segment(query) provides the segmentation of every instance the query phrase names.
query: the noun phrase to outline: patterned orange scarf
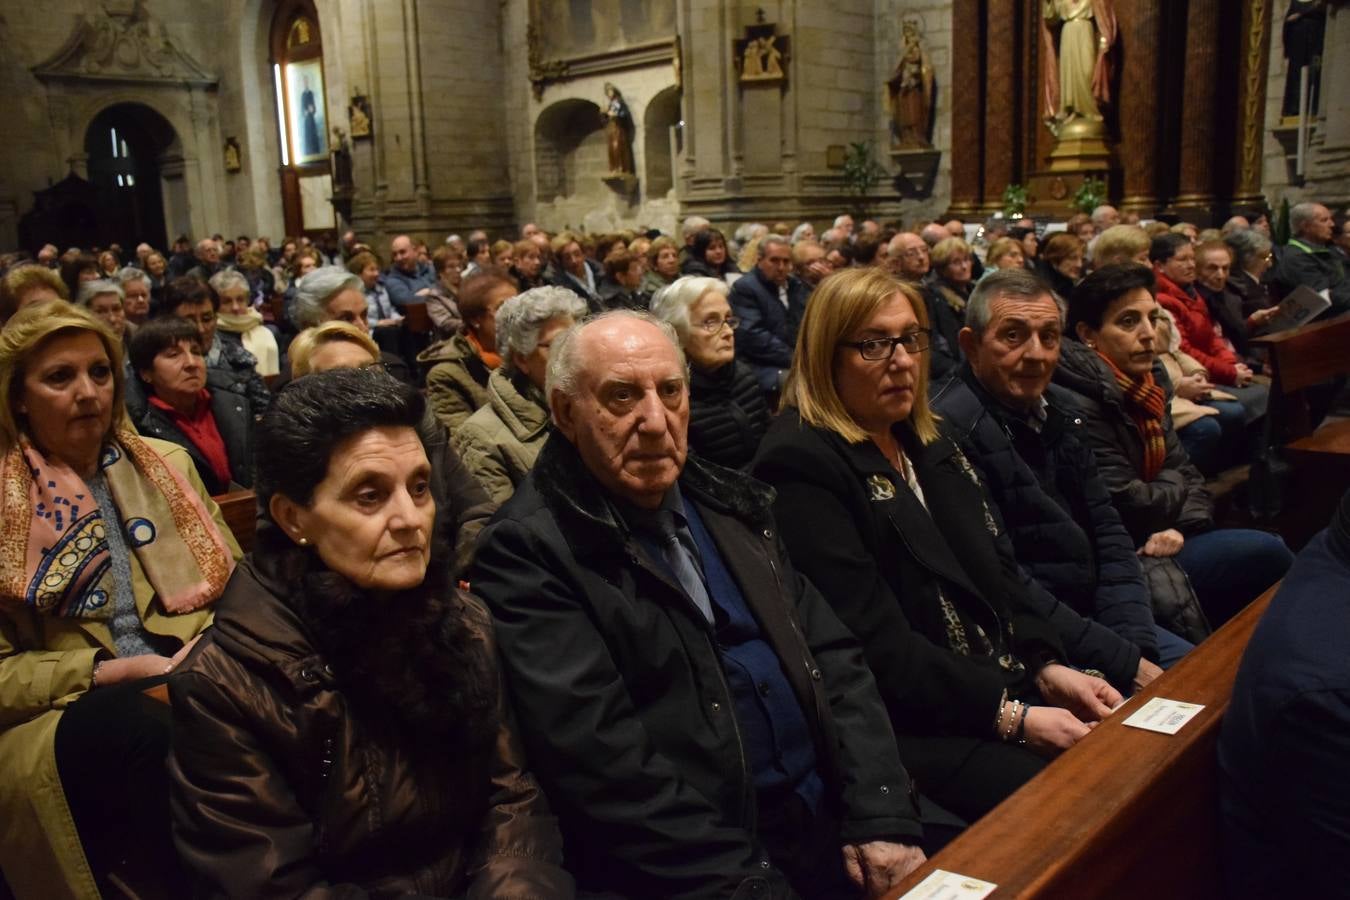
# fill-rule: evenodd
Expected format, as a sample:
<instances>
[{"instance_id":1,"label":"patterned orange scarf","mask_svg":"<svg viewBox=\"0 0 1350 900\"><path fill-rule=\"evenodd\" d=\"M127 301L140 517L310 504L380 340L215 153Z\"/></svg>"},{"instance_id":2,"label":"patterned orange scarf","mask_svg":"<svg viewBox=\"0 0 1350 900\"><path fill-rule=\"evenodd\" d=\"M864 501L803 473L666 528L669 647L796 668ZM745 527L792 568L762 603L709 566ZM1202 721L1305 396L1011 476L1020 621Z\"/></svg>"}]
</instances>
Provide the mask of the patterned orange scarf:
<instances>
[{"instance_id":1,"label":"patterned orange scarf","mask_svg":"<svg viewBox=\"0 0 1350 900\"><path fill-rule=\"evenodd\" d=\"M1166 446L1163 423L1166 401L1165 391L1156 383L1151 372L1146 373L1139 379L1132 378L1119 369L1106 355L1097 350L1097 355L1107 364L1124 396L1125 410L1134 422L1143 442L1143 462L1141 474L1144 481L1151 482L1161 470L1165 462Z\"/></svg>"}]
</instances>

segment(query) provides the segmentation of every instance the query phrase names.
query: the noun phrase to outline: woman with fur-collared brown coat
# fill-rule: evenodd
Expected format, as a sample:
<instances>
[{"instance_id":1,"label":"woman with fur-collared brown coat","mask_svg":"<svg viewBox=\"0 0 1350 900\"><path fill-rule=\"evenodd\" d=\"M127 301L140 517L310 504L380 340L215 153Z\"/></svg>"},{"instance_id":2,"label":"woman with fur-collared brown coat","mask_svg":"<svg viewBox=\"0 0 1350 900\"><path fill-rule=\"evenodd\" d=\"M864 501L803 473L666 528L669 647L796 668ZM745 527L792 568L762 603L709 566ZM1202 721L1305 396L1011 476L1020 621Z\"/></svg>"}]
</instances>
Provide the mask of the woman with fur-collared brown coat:
<instances>
[{"instance_id":1,"label":"woman with fur-collared brown coat","mask_svg":"<svg viewBox=\"0 0 1350 900\"><path fill-rule=\"evenodd\" d=\"M258 495L263 519L256 548L227 586L214 627L170 682L175 742L170 763L175 836L183 862L198 878L199 894L222 897L381 896L400 894L474 898L571 898L573 881L561 867L561 840L545 800L525 765L499 675L490 620L474 598L454 588L446 545L436 537L430 463L415 429L423 414L422 397L379 370L333 370L293 382L259 426Z\"/></svg>"}]
</instances>

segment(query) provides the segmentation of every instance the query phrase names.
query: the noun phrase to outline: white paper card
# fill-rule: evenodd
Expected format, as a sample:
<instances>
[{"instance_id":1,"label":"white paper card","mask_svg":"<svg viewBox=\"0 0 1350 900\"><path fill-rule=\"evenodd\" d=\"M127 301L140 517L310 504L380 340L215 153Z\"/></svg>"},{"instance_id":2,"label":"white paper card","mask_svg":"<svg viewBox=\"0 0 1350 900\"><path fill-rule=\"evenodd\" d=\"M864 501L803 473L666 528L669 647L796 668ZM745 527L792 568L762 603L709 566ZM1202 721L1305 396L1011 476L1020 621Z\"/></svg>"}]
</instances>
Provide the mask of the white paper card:
<instances>
[{"instance_id":1,"label":"white paper card","mask_svg":"<svg viewBox=\"0 0 1350 900\"><path fill-rule=\"evenodd\" d=\"M898 900L982 900L996 889L997 885L990 882L938 869L933 872L916 886L902 896Z\"/></svg>"},{"instance_id":2,"label":"white paper card","mask_svg":"<svg viewBox=\"0 0 1350 900\"><path fill-rule=\"evenodd\" d=\"M1175 734L1188 722L1203 709L1203 705L1156 697L1150 700L1123 722L1124 725L1166 734Z\"/></svg>"}]
</instances>

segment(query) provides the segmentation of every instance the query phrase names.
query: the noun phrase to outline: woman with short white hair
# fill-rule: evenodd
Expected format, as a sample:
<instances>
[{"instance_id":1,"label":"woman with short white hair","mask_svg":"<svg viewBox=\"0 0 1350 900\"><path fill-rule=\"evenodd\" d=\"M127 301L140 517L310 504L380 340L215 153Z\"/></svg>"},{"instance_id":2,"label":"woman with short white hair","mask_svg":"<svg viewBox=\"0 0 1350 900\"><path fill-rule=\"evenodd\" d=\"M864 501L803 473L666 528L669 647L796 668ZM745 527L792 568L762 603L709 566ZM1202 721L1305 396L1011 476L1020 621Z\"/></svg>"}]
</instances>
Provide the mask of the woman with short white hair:
<instances>
[{"instance_id":1,"label":"woman with short white hair","mask_svg":"<svg viewBox=\"0 0 1350 900\"><path fill-rule=\"evenodd\" d=\"M497 505L504 503L530 472L547 436L550 415L544 389L550 347L555 337L586 315L586 302L569 289L555 286L535 287L505 301L495 314L496 349L503 362L487 379L487 400L452 433L452 443L464 464Z\"/></svg>"},{"instance_id":2,"label":"woman with short white hair","mask_svg":"<svg viewBox=\"0 0 1350 900\"><path fill-rule=\"evenodd\" d=\"M729 288L722 279L686 275L659 291L652 301L652 315L674 327L690 364L690 418L688 434L689 447L706 459L735 469L748 465L769 425L769 410L752 368L735 357L734 333L739 321L732 313L728 300Z\"/></svg>"},{"instance_id":3,"label":"woman with short white hair","mask_svg":"<svg viewBox=\"0 0 1350 900\"><path fill-rule=\"evenodd\" d=\"M279 352L275 336L265 325L261 312L253 305L251 284L243 274L235 270L223 270L210 277L209 284L219 295L220 303L217 319L217 328L222 340L240 345L256 358L255 369L259 375L265 377L278 375L280 371Z\"/></svg>"},{"instance_id":4,"label":"woman with short white hair","mask_svg":"<svg viewBox=\"0 0 1350 900\"><path fill-rule=\"evenodd\" d=\"M292 320L301 329L313 327L327 321L345 321L369 335L368 310L363 281L359 277L338 266L326 266L311 271L296 280ZM415 379L406 362L395 354L383 352L379 360L388 372L405 383L413 383Z\"/></svg>"}]
</instances>

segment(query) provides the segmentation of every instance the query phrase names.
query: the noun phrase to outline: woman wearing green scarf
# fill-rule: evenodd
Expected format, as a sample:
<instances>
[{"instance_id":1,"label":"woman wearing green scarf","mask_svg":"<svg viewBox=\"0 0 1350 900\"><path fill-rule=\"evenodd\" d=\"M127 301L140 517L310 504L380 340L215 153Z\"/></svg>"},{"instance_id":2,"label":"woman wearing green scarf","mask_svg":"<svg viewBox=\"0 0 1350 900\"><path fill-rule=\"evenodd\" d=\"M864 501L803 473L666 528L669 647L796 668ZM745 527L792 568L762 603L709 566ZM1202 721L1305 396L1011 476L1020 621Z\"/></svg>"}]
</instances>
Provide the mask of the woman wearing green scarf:
<instances>
[{"instance_id":1,"label":"woman wearing green scarf","mask_svg":"<svg viewBox=\"0 0 1350 900\"><path fill-rule=\"evenodd\" d=\"M17 897L96 898L112 874L138 885L148 876L172 893L177 864L170 836L167 781L168 709L144 691L160 686L212 619L209 607L220 595L240 553L182 448L139 436L128 426L123 407L125 385L120 342L93 315L60 300L26 307L0 333L0 596L0 869Z\"/></svg>"}]
</instances>

